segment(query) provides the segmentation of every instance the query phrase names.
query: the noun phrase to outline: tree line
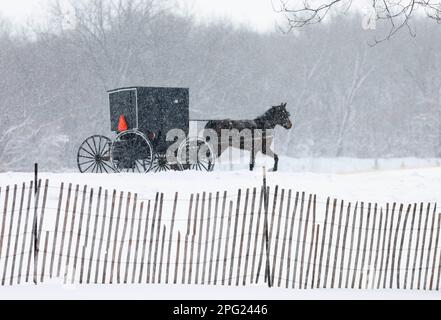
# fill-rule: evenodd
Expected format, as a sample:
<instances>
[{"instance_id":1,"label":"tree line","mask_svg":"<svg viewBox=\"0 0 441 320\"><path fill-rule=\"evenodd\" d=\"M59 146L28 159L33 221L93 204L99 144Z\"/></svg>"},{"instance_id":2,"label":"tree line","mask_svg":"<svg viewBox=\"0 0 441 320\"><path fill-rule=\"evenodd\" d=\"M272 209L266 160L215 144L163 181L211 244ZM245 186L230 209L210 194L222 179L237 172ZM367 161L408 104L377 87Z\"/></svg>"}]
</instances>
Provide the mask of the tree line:
<instances>
[{"instance_id":1,"label":"tree line","mask_svg":"<svg viewBox=\"0 0 441 320\"><path fill-rule=\"evenodd\" d=\"M312 27L307 26L293 33L273 32L261 33L224 21L201 23L191 14L161 5L159 0L73 1L73 20L66 25L66 15L57 3L49 9L47 24L34 29L31 35L18 32L16 27L0 20L0 171L29 169L31 163L38 161L44 170L75 169L77 148L88 135L101 134L111 137L106 90L127 86L181 86L190 88L190 118L231 119L253 119L273 105L287 102L294 126L291 131L277 130L276 152L293 157L438 157L441 153L441 35L435 23L414 16L416 37L401 33L375 46L369 45L373 30L365 31L360 24L361 18L355 13ZM377 28L388 28L380 23Z\"/></svg>"}]
</instances>

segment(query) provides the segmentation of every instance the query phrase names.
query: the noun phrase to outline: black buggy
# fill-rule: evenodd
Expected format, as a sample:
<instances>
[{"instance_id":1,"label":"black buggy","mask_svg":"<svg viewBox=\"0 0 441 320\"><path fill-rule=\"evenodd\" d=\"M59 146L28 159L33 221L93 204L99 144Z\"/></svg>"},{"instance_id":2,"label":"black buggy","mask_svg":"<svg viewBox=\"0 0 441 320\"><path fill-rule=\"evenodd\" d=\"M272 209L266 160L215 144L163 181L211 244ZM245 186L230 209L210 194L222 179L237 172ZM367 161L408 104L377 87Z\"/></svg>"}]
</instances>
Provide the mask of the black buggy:
<instances>
[{"instance_id":1,"label":"black buggy","mask_svg":"<svg viewBox=\"0 0 441 320\"><path fill-rule=\"evenodd\" d=\"M198 137L192 138L188 137L190 120L189 115L189 88L132 87L128 87L108 91L110 112L110 130L116 134L113 139L100 135L94 135L86 139L79 148L77 155L78 168L81 173L144 172L154 172L190 169L212 171L214 166L214 153L212 147L203 139ZM167 133L174 129L178 129L186 136L180 141L177 137L169 142L167 138ZM170 146L179 143L179 148L176 148L172 162L167 155L167 151ZM196 158L188 155L197 154Z\"/></svg>"}]
</instances>

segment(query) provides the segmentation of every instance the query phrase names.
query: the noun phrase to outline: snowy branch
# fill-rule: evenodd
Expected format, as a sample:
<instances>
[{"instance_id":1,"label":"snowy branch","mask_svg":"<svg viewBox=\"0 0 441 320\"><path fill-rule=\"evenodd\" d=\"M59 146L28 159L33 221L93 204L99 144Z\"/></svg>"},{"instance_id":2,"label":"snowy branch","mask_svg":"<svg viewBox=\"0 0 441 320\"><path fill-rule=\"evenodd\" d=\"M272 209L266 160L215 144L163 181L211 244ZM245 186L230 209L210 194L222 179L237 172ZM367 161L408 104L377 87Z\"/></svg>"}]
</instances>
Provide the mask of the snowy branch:
<instances>
[{"instance_id":1,"label":"snowy branch","mask_svg":"<svg viewBox=\"0 0 441 320\"><path fill-rule=\"evenodd\" d=\"M427 17L441 24L441 1L437 0L368 0L367 4L375 13L375 20L386 22L389 26L387 34L375 40L375 44L389 39L402 29L407 29L412 36L415 36L410 23L410 18L418 13L423 13ZM289 30L296 28L300 28L308 25L320 23L330 14L344 14L354 6L354 0L312 0L298 1L280 0L280 7L278 11L285 14L288 22Z\"/></svg>"}]
</instances>

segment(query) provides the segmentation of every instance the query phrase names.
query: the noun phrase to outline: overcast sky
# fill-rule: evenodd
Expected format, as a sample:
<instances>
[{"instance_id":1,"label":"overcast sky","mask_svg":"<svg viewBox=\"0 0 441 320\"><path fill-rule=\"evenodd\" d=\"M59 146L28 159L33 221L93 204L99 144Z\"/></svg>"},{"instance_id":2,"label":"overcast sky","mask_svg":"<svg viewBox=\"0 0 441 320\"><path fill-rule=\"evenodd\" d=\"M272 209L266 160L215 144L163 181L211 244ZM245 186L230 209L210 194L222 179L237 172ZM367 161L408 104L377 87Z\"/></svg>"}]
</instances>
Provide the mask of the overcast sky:
<instances>
[{"instance_id":1,"label":"overcast sky","mask_svg":"<svg viewBox=\"0 0 441 320\"><path fill-rule=\"evenodd\" d=\"M272 1L276 5L279 0L177 0L182 4L191 8L195 15L202 20L209 20L215 17L228 18L237 23L245 24L262 31L270 30L274 27L277 16L273 9ZM38 21L42 19L45 7L50 0L0 0L0 14L12 21L24 25L29 21Z\"/></svg>"}]
</instances>

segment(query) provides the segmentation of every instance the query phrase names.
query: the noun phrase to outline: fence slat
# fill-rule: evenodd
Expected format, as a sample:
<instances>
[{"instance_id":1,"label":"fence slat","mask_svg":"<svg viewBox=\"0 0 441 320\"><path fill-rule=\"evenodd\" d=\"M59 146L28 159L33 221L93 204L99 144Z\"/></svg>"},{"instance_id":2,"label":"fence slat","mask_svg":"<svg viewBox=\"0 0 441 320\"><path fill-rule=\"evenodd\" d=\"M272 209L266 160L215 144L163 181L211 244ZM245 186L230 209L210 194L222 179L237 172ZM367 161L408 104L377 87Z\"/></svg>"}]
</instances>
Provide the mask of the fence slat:
<instances>
[{"instance_id":1,"label":"fence slat","mask_svg":"<svg viewBox=\"0 0 441 320\"><path fill-rule=\"evenodd\" d=\"M179 231L178 230L177 245L176 255L175 264L175 270L174 279L173 283L176 284L177 282L178 270L179 262L180 246L180 242L181 236Z\"/></svg>"},{"instance_id":2,"label":"fence slat","mask_svg":"<svg viewBox=\"0 0 441 320\"><path fill-rule=\"evenodd\" d=\"M20 259L19 266L17 283L20 284L21 282L23 262L26 249L26 242L28 231L29 220L31 203L32 198L33 182L34 181L30 181L29 186L28 197L26 209L25 221L23 237L21 249ZM29 248L28 256L29 255L30 257L31 252L31 248ZM0 188L0 192L1 194L1 190Z\"/></svg>"},{"instance_id":3,"label":"fence slat","mask_svg":"<svg viewBox=\"0 0 441 320\"><path fill-rule=\"evenodd\" d=\"M111 237L113 224L113 220L115 208L116 200L116 190L113 190L111 206L109 222L109 226L107 234L107 238L104 261L103 269L102 284L106 284L106 275L108 260L110 248L111 241Z\"/></svg>"},{"instance_id":4,"label":"fence slat","mask_svg":"<svg viewBox=\"0 0 441 320\"><path fill-rule=\"evenodd\" d=\"M198 284L199 279L200 263L201 263L200 259L201 253L201 249L203 245L202 240L203 232L204 220L204 216L206 192L203 192L202 198L201 209L201 214L199 227L198 248L197 256L196 269L195 280L195 284Z\"/></svg>"},{"instance_id":5,"label":"fence slat","mask_svg":"<svg viewBox=\"0 0 441 320\"><path fill-rule=\"evenodd\" d=\"M290 273L291 275L290 269L291 271L291 257L292 249L293 235L295 223L295 218L297 210L299 198L299 192L296 192L295 204L294 205L293 211L291 217L290 230L289 235L289 239L288 244L289 242L288 248L288 252L286 272L286 280L285 287L287 288L289 287Z\"/></svg>"},{"instance_id":6,"label":"fence slat","mask_svg":"<svg viewBox=\"0 0 441 320\"><path fill-rule=\"evenodd\" d=\"M22 185L21 192L19 208L18 213L18 221L16 231L16 235L14 244L13 257L10 276L10 285L13 285L15 268L17 255L18 255L18 248L20 231L21 229L22 215L24 200L26 184L24 182ZM23 231L26 232L26 230Z\"/></svg>"},{"instance_id":7,"label":"fence slat","mask_svg":"<svg viewBox=\"0 0 441 320\"><path fill-rule=\"evenodd\" d=\"M319 243L319 240L320 226L318 223L316 226L317 232L316 230L315 241L314 248L315 246L314 252L313 269L312 274L311 285L311 289L314 289L315 277L316 273L317 259Z\"/></svg>"},{"instance_id":8,"label":"fence slat","mask_svg":"<svg viewBox=\"0 0 441 320\"><path fill-rule=\"evenodd\" d=\"M342 223L344 204L343 200L341 200L339 214L338 219L338 223L337 236L335 250L333 262L333 268L331 278L331 288L334 288L337 265L338 255L340 247L340 240ZM342 253L344 256L344 251Z\"/></svg>"},{"instance_id":9,"label":"fence slat","mask_svg":"<svg viewBox=\"0 0 441 320\"><path fill-rule=\"evenodd\" d=\"M233 273L233 265L234 263L237 238L238 225L241 196L241 189L239 189L237 197L236 210L234 227L233 240L231 250L230 271L228 281L228 283L229 287L232 283Z\"/></svg>"},{"instance_id":10,"label":"fence slat","mask_svg":"<svg viewBox=\"0 0 441 320\"><path fill-rule=\"evenodd\" d=\"M353 252L354 237L355 235L356 222L358 206L358 202L357 201L354 208L354 212L352 220L351 232L350 245L348 262L346 270L346 275L345 288L349 288L349 282L351 267Z\"/></svg>"},{"instance_id":11,"label":"fence slat","mask_svg":"<svg viewBox=\"0 0 441 320\"><path fill-rule=\"evenodd\" d=\"M227 191L224 191L222 203L221 216L220 227L219 236L219 240L217 250L217 255L215 267L214 285L218 284L217 283L218 274L218 270L220 262L221 247L222 241L223 229L225 212L227 193Z\"/></svg>"},{"instance_id":12,"label":"fence slat","mask_svg":"<svg viewBox=\"0 0 441 320\"><path fill-rule=\"evenodd\" d=\"M241 234L239 252L238 256L239 256L237 268L236 286L239 286L240 277L240 273L242 257L243 245L245 233L246 220L247 216L248 205L249 197L249 190L247 187L244 206L242 224ZM246 275L245 270L243 280L247 279L246 278Z\"/></svg>"},{"instance_id":13,"label":"fence slat","mask_svg":"<svg viewBox=\"0 0 441 320\"><path fill-rule=\"evenodd\" d=\"M392 243L394 216L395 209L396 205L396 203L394 203L392 207L390 223L389 232L388 244L386 258L386 264L384 270L383 289L386 289L387 276L388 272L390 257L391 254L390 254ZM388 206L387 209L385 210L388 210Z\"/></svg>"},{"instance_id":14,"label":"fence slat","mask_svg":"<svg viewBox=\"0 0 441 320\"><path fill-rule=\"evenodd\" d=\"M251 272L250 283L253 283L254 279L254 273L256 265L257 252L259 235L260 225L260 223L262 212L263 195L264 191L263 188L262 186L260 193L259 205L258 210L258 214L256 226L256 230L254 239L254 243L253 256L251 266ZM256 281L257 283L257 278Z\"/></svg>"},{"instance_id":15,"label":"fence slat","mask_svg":"<svg viewBox=\"0 0 441 320\"><path fill-rule=\"evenodd\" d=\"M53 276L53 270L55 258L57 243L58 234L60 217L63 194L64 183L62 181L60 188L60 192L59 192L57 209L56 213L56 217L53 240L52 249L51 259L49 273L51 279ZM60 260L61 257L59 255L58 259Z\"/></svg>"},{"instance_id":16,"label":"fence slat","mask_svg":"<svg viewBox=\"0 0 441 320\"><path fill-rule=\"evenodd\" d=\"M266 238L267 242L266 251L266 270L264 278L266 282L267 280L270 287L272 286L271 275L271 273L275 271L270 269L270 264L271 248L273 236L274 220L275 220L276 212L277 199L279 186L277 185L276 184L273 200L273 204L271 218L271 224L270 222L268 237ZM267 199L269 203L269 197L265 198ZM269 191L268 194L269 196Z\"/></svg>"},{"instance_id":17,"label":"fence slat","mask_svg":"<svg viewBox=\"0 0 441 320\"><path fill-rule=\"evenodd\" d=\"M102 216L102 221L100 235L98 249L96 265L95 270L95 278L94 283L98 283L98 277L101 258L101 254L104 238L104 233L107 214L107 210L108 192L106 189L104 192L104 206ZM97 219L99 214L98 209L97 211Z\"/></svg>"},{"instance_id":18,"label":"fence slat","mask_svg":"<svg viewBox=\"0 0 441 320\"><path fill-rule=\"evenodd\" d=\"M258 254L259 258L257 265L256 276L256 283L258 283L258 281L260 274L264 251L265 249L265 245L268 245L268 231L269 227L268 226L267 215L269 203L268 196L270 192L270 187L267 187L266 194L264 191L262 195L263 207L262 206L263 213L263 221L260 250L260 254ZM269 252L267 252L267 255L269 255Z\"/></svg>"},{"instance_id":19,"label":"fence slat","mask_svg":"<svg viewBox=\"0 0 441 320\"><path fill-rule=\"evenodd\" d=\"M411 205L408 205L408 208L406 212L403 226L399 252L397 266L397 289L401 288L400 287L400 275L401 263L403 248L405 238L407 222L408 220L408 216L411 209Z\"/></svg>"},{"instance_id":20,"label":"fence slat","mask_svg":"<svg viewBox=\"0 0 441 320\"><path fill-rule=\"evenodd\" d=\"M304 289L307 289L308 285L308 281L311 267L311 261L314 248L314 242L316 229L315 231L315 224L312 224L312 228L311 237L310 243L308 256L308 260L305 278Z\"/></svg>"},{"instance_id":21,"label":"fence slat","mask_svg":"<svg viewBox=\"0 0 441 320\"><path fill-rule=\"evenodd\" d=\"M147 207L146 220L145 218L144 231L143 244L141 260L138 282L140 285L142 282L143 273L145 262L146 251L147 243L148 231L149 219L151 203L151 200L148 200Z\"/></svg>"},{"instance_id":22,"label":"fence slat","mask_svg":"<svg viewBox=\"0 0 441 320\"><path fill-rule=\"evenodd\" d=\"M357 273L358 270L359 272L358 266L360 250L361 241L362 237L363 225L364 205L363 201L362 203L361 201L360 208L360 212L359 229L357 242L357 246L355 259L354 270L353 275L351 288L353 289L355 288L355 284Z\"/></svg>"},{"instance_id":23,"label":"fence slat","mask_svg":"<svg viewBox=\"0 0 441 320\"><path fill-rule=\"evenodd\" d=\"M98 228L98 223L100 207L101 201L102 187L99 187L97 196L97 200L95 214L93 226L93 233L91 249L89 257L88 271L86 283L90 283L92 268L92 264L94 260L95 244L97 236ZM100 257L98 255L97 263Z\"/></svg>"},{"instance_id":24,"label":"fence slat","mask_svg":"<svg viewBox=\"0 0 441 320\"><path fill-rule=\"evenodd\" d=\"M369 233L369 227L371 212L371 203L368 203L368 208L366 224L363 247L361 265L359 281L359 289L362 289L363 278L365 270L365 263L367 247L368 243ZM361 235L362 229L359 230L359 231Z\"/></svg>"},{"instance_id":25,"label":"fence slat","mask_svg":"<svg viewBox=\"0 0 441 320\"><path fill-rule=\"evenodd\" d=\"M15 183L13 190L12 203L12 207L10 212L9 227L7 240L6 245L6 253L3 272L2 282L2 286L6 285L5 284L8 265L11 243L14 220L16 204L17 190L17 186ZM6 216L4 222L2 223L6 224ZM2 237L3 239L3 234Z\"/></svg>"},{"instance_id":26,"label":"fence slat","mask_svg":"<svg viewBox=\"0 0 441 320\"><path fill-rule=\"evenodd\" d=\"M428 203L426 208L425 221L424 225L422 243L420 259L419 266L418 274L418 278L417 289L420 290L421 288L423 263L424 259L425 247L428 224L430 209L430 203Z\"/></svg>"},{"instance_id":27,"label":"fence slat","mask_svg":"<svg viewBox=\"0 0 441 320\"><path fill-rule=\"evenodd\" d=\"M172 241L174 229L176 211L177 207L178 197L178 192L176 192L175 195L173 207L170 232L169 239L169 241L167 257L166 276L165 284L169 282L169 272L171 253L172 245ZM137 253L136 253L135 254L135 266L136 264L136 257ZM137 252L137 247L135 251L135 252Z\"/></svg>"},{"instance_id":28,"label":"fence slat","mask_svg":"<svg viewBox=\"0 0 441 320\"><path fill-rule=\"evenodd\" d=\"M412 271L411 283L411 287L409 288L413 289L414 287L414 280L416 268L417 260L418 256L420 239L421 228L423 209L423 203L420 203L419 218L417 232L417 238L415 247L415 251L414 255Z\"/></svg>"},{"instance_id":29,"label":"fence slat","mask_svg":"<svg viewBox=\"0 0 441 320\"><path fill-rule=\"evenodd\" d=\"M132 277L131 284L135 283L135 279L138 262L138 254L141 238L142 217L144 205L144 202L141 201L139 208L139 214L137 231L135 247L135 252L134 261L132 269Z\"/></svg>"},{"instance_id":30,"label":"fence slat","mask_svg":"<svg viewBox=\"0 0 441 320\"><path fill-rule=\"evenodd\" d=\"M392 290L393 286L394 270L395 264L396 250L397 246L399 230L403 209L403 204L401 204L399 210L398 218L394 239L392 254L391 272L390 277L390 285L389 285Z\"/></svg>"},{"instance_id":31,"label":"fence slat","mask_svg":"<svg viewBox=\"0 0 441 320\"><path fill-rule=\"evenodd\" d=\"M127 251L126 260L125 270L124 279L124 283L127 283L128 277L129 266L131 254L133 239L132 241L135 219L136 211L137 199L137 195L135 192L132 210L132 214L130 224L129 235Z\"/></svg>"},{"instance_id":32,"label":"fence slat","mask_svg":"<svg viewBox=\"0 0 441 320\"><path fill-rule=\"evenodd\" d=\"M46 231L45 234L44 248L42 266L42 271L40 279L40 282L43 282L44 280L45 273L46 269L46 261L48 250L49 234L51 233L48 231Z\"/></svg>"},{"instance_id":33,"label":"fence slat","mask_svg":"<svg viewBox=\"0 0 441 320\"><path fill-rule=\"evenodd\" d=\"M230 233L232 218L233 201L230 201L229 206L229 214L227 224L227 233L225 243L224 255L223 262L222 284L223 285L225 285L227 264L228 254L228 246L230 237Z\"/></svg>"},{"instance_id":34,"label":"fence slat","mask_svg":"<svg viewBox=\"0 0 441 320\"><path fill-rule=\"evenodd\" d=\"M84 269L85 262L86 256L86 252L88 245L90 227L90 223L92 214L92 206L94 190L92 187L90 190L88 210L86 224L86 230L84 242L82 248L82 253L80 267L80 276L79 281L81 285L83 283Z\"/></svg>"},{"instance_id":35,"label":"fence slat","mask_svg":"<svg viewBox=\"0 0 441 320\"><path fill-rule=\"evenodd\" d=\"M208 284L211 284L212 274L214 253L215 249L215 243L217 226L218 214L219 196L219 192L216 192L215 209L214 216L213 235L210 241L210 248L211 246L210 255L209 265L208 278ZM211 205L210 203L210 207L211 209Z\"/></svg>"},{"instance_id":36,"label":"fence slat","mask_svg":"<svg viewBox=\"0 0 441 320\"><path fill-rule=\"evenodd\" d=\"M71 225L71 229L69 235L68 248L66 260L65 265L64 279L64 283L67 283L67 278L68 274L71 251L72 244L73 240L75 224L77 205L79 190L79 185L76 185L74 197L74 201L72 213ZM55 246L53 246L53 251L54 253L56 249ZM52 259L51 262L52 264Z\"/></svg>"},{"instance_id":37,"label":"fence slat","mask_svg":"<svg viewBox=\"0 0 441 320\"><path fill-rule=\"evenodd\" d=\"M86 184L83 188L83 192L81 205L79 222L77 236L75 246L74 262L73 266L71 283L74 283L76 274L76 270L78 258L80 243L81 237L80 239L80 234L84 217L84 211L85 203L87 195L87 186Z\"/></svg>"},{"instance_id":38,"label":"fence slat","mask_svg":"<svg viewBox=\"0 0 441 320\"><path fill-rule=\"evenodd\" d=\"M378 225L377 240L375 250L374 268L374 272L373 272L371 289L374 289L375 287L375 283L377 272L377 270L379 255L381 240L381 235L383 219L383 214L382 210L380 210L379 227ZM375 211L377 209L376 207Z\"/></svg>"},{"instance_id":39,"label":"fence slat","mask_svg":"<svg viewBox=\"0 0 441 320\"><path fill-rule=\"evenodd\" d=\"M202 284L205 284L206 267L209 262L207 261L208 249L209 245L210 245L209 241L209 237L211 220L212 200L212 193L209 193L208 200L207 222L205 237L205 241L204 254L203 260L204 262L202 274Z\"/></svg>"},{"instance_id":40,"label":"fence slat","mask_svg":"<svg viewBox=\"0 0 441 320\"><path fill-rule=\"evenodd\" d=\"M194 212L193 231L191 235L191 240L190 259L188 271L188 284L191 284L193 267L193 259L194 253L195 239L197 232L198 215L199 203L199 199L200 195L198 192L196 195L195 210Z\"/></svg>"},{"instance_id":41,"label":"fence slat","mask_svg":"<svg viewBox=\"0 0 441 320\"><path fill-rule=\"evenodd\" d=\"M116 278L117 283L121 283L121 268L122 254L124 247L126 234L130 208L131 200L131 192L128 192L126 199L126 206L123 225L123 228L120 241L117 241L117 236L115 239L115 246L116 248L119 243L119 251L117 247L118 252L117 265ZM118 225L120 221L121 220L118 220ZM118 234L117 232L116 235Z\"/></svg>"},{"instance_id":42,"label":"fence slat","mask_svg":"<svg viewBox=\"0 0 441 320\"><path fill-rule=\"evenodd\" d=\"M413 211L412 216L411 225L408 243L407 258L406 263L406 267L404 279L404 289L407 289L407 284L409 271L411 252L412 244L412 240L415 228L414 230L414 226L416 213L417 206L416 202L413 206Z\"/></svg>"},{"instance_id":43,"label":"fence slat","mask_svg":"<svg viewBox=\"0 0 441 320\"><path fill-rule=\"evenodd\" d=\"M316 208L317 198L315 194L314 194L313 198L312 207L312 232L310 244L308 259L307 266L307 270L305 284L304 288L306 289L307 288L308 280L309 275L312 261L312 257L314 246L315 232L316 232L315 228L316 224ZM313 282L311 282L311 289L313 286Z\"/></svg>"},{"instance_id":44,"label":"fence slat","mask_svg":"<svg viewBox=\"0 0 441 320\"><path fill-rule=\"evenodd\" d=\"M7 185L6 190L4 204L2 221L1 224L0 245L0 257L1 257L3 250L3 243L5 228L7 219L8 205L9 195L9 191L10 187L8 186Z\"/></svg>"},{"instance_id":45,"label":"fence slat","mask_svg":"<svg viewBox=\"0 0 441 320\"><path fill-rule=\"evenodd\" d=\"M163 201L164 195L165 194L161 193L159 207L158 219L157 230L156 241L155 245L154 258L153 265L152 282L155 283L156 269L157 263L157 259L159 244L161 227L162 219Z\"/></svg>"},{"instance_id":46,"label":"fence slat","mask_svg":"<svg viewBox=\"0 0 441 320\"><path fill-rule=\"evenodd\" d=\"M324 251L326 238L326 234L328 221L328 217L329 209L330 199L328 196L326 203L325 215L324 226L323 230L321 248L320 253L320 257L318 269L317 280L317 288L320 288L321 277L321 273L323 260ZM300 226L299 228L299 234L300 232ZM300 220L299 225L301 222Z\"/></svg>"},{"instance_id":47,"label":"fence slat","mask_svg":"<svg viewBox=\"0 0 441 320\"><path fill-rule=\"evenodd\" d=\"M119 227L121 220L121 215L122 207L124 192L120 192L119 202L118 207L115 230L113 240L113 246L111 262L110 281L109 283L111 284L113 283L114 273L117 255L118 243Z\"/></svg>"},{"instance_id":48,"label":"fence slat","mask_svg":"<svg viewBox=\"0 0 441 320\"><path fill-rule=\"evenodd\" d=\"M281 253L281 258L279 270L278 281L278 287L282 286L281 285L284 262L284 261L286 246L286 242L288 235L289 214L291 203L292 190L290 188L288 191L286 214L285 212L285 221L284 226L283 239ZM251 215L251 225L252 223L253 214L253 210L252 208ZM245 271L246 273L246 269L245 267Z\"/></svg>"},{"instance_id":49,"label":"fence slat","mask_svg":"<svg viewBox=\"0 0 441 320\"><path fill-rule=\"evenodd\" d=\"M182 274L182 284L185 284L186 278L186 270L187 260L187 256L188 250L187 252L188 246L188 239L189 235L190 234L186 233L184 243L184 258Z\"/></svg>"},{"instance_id":50,"label":"fence slat","mask_svg":"<svg viewBox=\"0 0 441 320\"><path fill-rule=\"evenodd\" d=\"M335 198L333 201L331 219L330 231L328 241L327 258L326 256L325 272L324 279L323 288L327 288L329 268L331 262L332 248L333 234L335 222L335 217L337 201Z\"/></svg>"},{"instance_id":51,"label":"fence slat","mask_svg":"<svg viewBox=\"0 0 441 320\"><path fill-rule=\"evenodd\" d=\"M285 193L285 189L282 189L281 196L280 195L279 213L277 221L276 235L274 239L274 248L273 259L271 277L271 284L275 283L274 282L276 272L277 262L278 249L280 233L280 229L282 217L282 213L284 201Z\"/></svg>"},{"instance_id":52,"label":"fence slat","mask_svg":"<svg viewBox=\"0 0 441 320\"><path fill-rule=\"evenodd\" d=\"M36 218L37 210L39 199L41 184L41 179L39 179L36 187L34 184L34 188L37 190L34 196L34 215L32 221L31 227L30 246L30 250L29 252L27 264L26 281L27 283L29 281L32 258L34 258L34 262L36 257L35 252L35 247L36 239L35 241L36 222ZM36 271L35 269L36 263L34 263L34 281L36 283L37 282L36 277ZM0 246L0 251L1 249L1 244Z\"/></svg>"},{"instance_id":53,"label":"fence slat","mask_svg":"<svg viewBox=\"0 0 441 320\"><path fill-rule=\"evenodd\" d=\"M438 247L439 247L439 238L441 223L441 214L438 214L438 219L436 237L434 249L432 267L432 271L431 275L430 280L429 290L433 290L433 285L435 273L435 265L437 256L436 252Z\"/></svg>"},{"instance_id":54,"label":"fence slat","mask_svg":"<svg viewBox=\"0 0 441 320\"><path fill-rule=\"evenodd\" d=\"M426 265L424 277L424 282L423 289L426 290L427 286L428 270L429 272L430 257L432 249L433 234L435 226L436 207L436 203L435 202L432 215L432 219L430 228L430 232L428 248L426 260Z\"/></svg>"},{"instance_id":55,"label":"fence slat","mask_svg":"<svg viewBox=\"0 0 441 320\"><path fill-rule=\"evenodd\" d=\"M371 280L370 276L371 265L372 261L372 257L374 242L375 233L376 229L377 213L377 204L375 203L374 207L373 218L372 229L370 239L369 252L367 268L366 284L365 285L367 290L369 287L369 281Z\"/></svg>"},{"instance_id":56,"label":"fence slat","mask_svg":"<svg viewBox=\"0 0 441 320\"><path fill-rule=\"evenodd\" d=\"M148 252L147 271L147 277L146 282L150 284L150 279L151 269L150 271L151 263L151 256L152 252L154 235L156 219L156 215L158 207L159 195L159 193L156 193L153 213L150 231L150 239Z\"/></svg>"},{"instance_id":57,"label":"fence slat","mask_svg":"<svg viewBox=\"0 0 441 320\"><path fill-rule=\"evenodd\" d=\"M377 285L377 289L380 289L381 281L384 269L383 270L384 263L384 259L386 244L387 235L388 223L389 214L388 210L386 210L385 217L385 221L383 233L383 238L381 250L381 257L379 273ZM382 214L382 209L381 212Z\"/></svg>"},{"instance_id":58,"label":"fence slat","mask_svg":"<svg viewBox=\"0 0 441 320\"><path fill-rule=\"evenodd\" d=\"M162 238L160 254L159 266L158 277L158 283L161 283L162 277L163 262L164 248L165 243L166 227L167 226L163 225Z\"/></svg>"},{"instance_id":59,"label":"fence slat","mask_svg":"<svg viewBox=\"0 0 441 320\"><path fill-rule=\"evenodd\" d=\"M59 253L58 260L57 277L60 277L62 259L63 257L64 246L66 231L67 222L71 196L72 184L69 184L68 189L68 193L67 197L63 223L63 230L61 236L60 250ZM55 250L55 247L52 249ZM42 225L41 223L40 226Z\"/></svg>"},{"instance_id":60,"label":"fence slat","mask_svg":"<svg viewBox=\"0 0 441 320\"><path fill-rule=\"evenodd\" d=\"M340 261L340 271L338 288L342 288L343 278L344 262L346 254L345 249L346 251L346 243L349 226L351 209L351 203L348 203L346 210L346 215L345 226L343 234L342 247L342 253ZM342 200L341 205L343 209L343 207L344 203ZM346 271L349 272L349 270Z\"/></svg>"},{"instance_id":61,"label":"fence slat","mask_svg":"<svg viewBox=\"0 0 441 320\"><path fill-rule=\"evenodd\" d=\"M299 286L299 290L300 289L304 286L306 286L307 285L303 283L303 279L304 261L305 251L307 239L308 229L309 220L311 205L312 199L312 195L310 194L308 198L308 202L305 221L304 226L303 239L301 255L300 264Z\"/></svg>"},{"instance_id":62,"label":"fence slat","mask_svg":"<svg viewBox=\"0 0 441 320\"><path fill-rule=\"evenodd\" d=\"M184 284L185 283L186 275L187 255L188 245L188 237L190 234L191 226L192 208L194 195L192 193L190 197L190 198L188 214L187 223L187 228L185 236L184 245L184 256L183 263L182 280L182 284Z\"/></svg>"},{"instance_id":63,"label":"fence slat","mask_svg":"<svg viewBox=\"0 0 441 320\"><path fill-rule=\"evenodd\" d=\"M35 239L36 247L36 252L35 256L37 260L34 264L34 280L36 283L37 277L38 267L38 263L40 243L42 236L44 217L46 204L48 191L48 186L49 182L46 178L44 187L42 203L40 213L40 218L38 224L38 232L37 239ZM37 212L37 216L34 218L37 219L38 213L38 206L35 206L35 212ZM37 229L34 225L34 230L36 231Z\"/></svg>"}]
</instances>

